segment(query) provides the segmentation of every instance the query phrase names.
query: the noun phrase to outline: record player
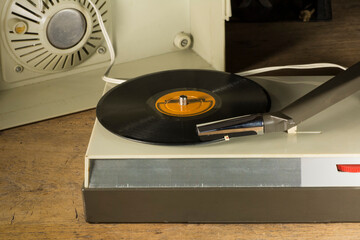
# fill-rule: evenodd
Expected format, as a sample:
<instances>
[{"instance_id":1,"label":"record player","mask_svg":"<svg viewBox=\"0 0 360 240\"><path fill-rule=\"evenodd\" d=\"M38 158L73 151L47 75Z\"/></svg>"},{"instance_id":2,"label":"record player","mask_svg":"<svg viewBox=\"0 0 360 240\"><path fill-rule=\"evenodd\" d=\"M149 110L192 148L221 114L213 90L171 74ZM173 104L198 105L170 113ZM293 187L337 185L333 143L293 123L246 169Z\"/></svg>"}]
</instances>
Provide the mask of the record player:
<instances>
[{"instance_id":1,"label":"record player","mask_svg":"<svg viewBox=\"0 0 360 240\"><path fill-rule=\"evenodd\" d=\"M206 70L176 70L154 73L136 77L117 86L107 82L104 94L97 107L97 116L85 158L85 178L83 192L85 216L88 222L313 222L343 222L360 221L360 187L359 117L359 63L334 78L324 76L312 77L254 77L250 80L236 75ZM218 65L197 44L195 51L212 64L205 69L223 69ZM255 135L272 132L263 136ZM228 109L228 104L235 106Z\"/></svg>"},{"instance_id":2,"label":"record player","mask_svg":"<svg viewBox=\"0 0 360 240\"><path fill-rule=\"evenodd\" d=\"M360 221L360 181L359 108L360 94L356 93L286 132L281 132L256 136L262 132L261 127L252 125L256 134L242 138L233 138L225 134L221 141L204 140L177 144L170 144L174 131L160 124L154 133L153 127L150 136L167 136L168 142L161 140L161 144L154 138L140 140L117 131L101 119L96 120L85 159L85 175L83 191L84 207L87 222L315 222ZM103 83L100 79L104 69L93 70L108 64L110 49L106 47L94 9L99 11L112 35L117 53L116 64L110 74L138 82L141 75L172 69L202 69L235 72L253 65L247 60L246 66L237 62L238 52L243 53L243 49L229 47L229 36L234 36L234 43L244 35L241 29L235 35L231 35L232 28L225 29L224 21L229 19L234 9L234 18L240 12L249 10L252 17L253 4L269 10L269 3L281 1L221 1L195 0L173 1L162 0L142 1L95 1L92 9L90 0L76 1L7 0L0 4L2 13L1 64L0 88L1 92L0 130L23 124L93 107L101 94ZM332 77L252 77L258 93L244 91L240 96L230 94L229 100L247 95L246 99L261 100L262 104L254 108L253 101L242 114L252 114L278 111ZM185 84L180 89L166 88L139 105L153 105L152 117L160 115L170 119L173 108L157 108L152 101L161 104L175 94L179 101L174 103L176 115L189 103L199 103L199 99L210 99L201 111L190 112L190 116L175 116L180 125L187 122L186 118L211 116L202 120L199 124L213 122L212 115L220 118L237 117L239 113L222 107L230 102L227 97L207 91L206 77L201 88ZM309 20L327 20L331 18L329 1L311 1L317 13ZM108 82L105 87L104 96L113 91L117 86ZM58 34L58 29L62 30L72 28L79 35L73 40L73 32ZM144 118L135 119L133 125L148 126ZM143 93L133 89L127 93L135 96ZM218 116L212 114L218 109L226 109ZM184 129L180 128L179 134L174 134L176 142ZM195 124L191 136L197 136ZM123 114L127 114L127 109L118 109ZM219 85L227 89L227 84ZM246 27L251 34L252 28ZM310 12L314 9L304 9Z\"/></svg>"},{"instance_id":3,"label":"record player","mask_svg":"<svg viewBox=\"0 0 360 240\"><path fill-rule=\"evenodd\" d=\"M358 106L360 97L358 93L334 105L299 125L296 133L274 133L262 136L249 136L241 138L231 138L227 141L178 146L167 146L141 143L118 136L107 130L96 120L85 159L85 180L83 192L86 217L88 222L318 222L359 221L359 192L360 176L357 172L360 164L359 132L360 128L358 121L360 114ZM267 90L272 101L272 111L280 109L326 81L330 77L258 77L252 79ZM107 84L106 91L113 87Z\"/></svg>"}]
</instances>

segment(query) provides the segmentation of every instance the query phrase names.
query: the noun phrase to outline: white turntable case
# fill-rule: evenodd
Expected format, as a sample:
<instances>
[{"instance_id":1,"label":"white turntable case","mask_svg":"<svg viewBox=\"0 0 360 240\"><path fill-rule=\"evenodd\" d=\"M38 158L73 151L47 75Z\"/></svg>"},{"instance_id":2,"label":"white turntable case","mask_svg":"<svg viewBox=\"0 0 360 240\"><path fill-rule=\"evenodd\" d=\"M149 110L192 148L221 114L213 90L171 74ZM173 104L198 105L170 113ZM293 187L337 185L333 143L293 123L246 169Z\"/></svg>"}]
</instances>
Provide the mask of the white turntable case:
<instances>
[{"instance_id":1,"label":"white turntable case","mask_svg":"<svg viewBox=\"0 0 360 240\"><path fill-rule=\"evenodd\" d=\"M335 195L339 196L348 194L340 191L348 191L359 198L360 173L346 173L337 171L337 164L360 164L360 108L359 110L360 94L357 93L300 124L296 134L286 133L278 133L259 136L240 137L221 142L187 146L162 146L135 142L115 135L105 129L96 121L90 141L85 160L85 174L84 191L85 207L89 221L152 222L164 221L187 222L217 222L278 221L282 222L293 221L301 222L316 221L359 221L360 217L358 213L348 214L359 208L354 198L341 200L328 199ZM169 196L174 192L186 191L190 189L195 195L184 194L181 203L192 199L194 206L200 203L193 197L200 192L210 191L210 199L215 199L223 191L227 191L228 197L221 200L236 211L240 206L234 205L232 197L236 198L253 195L252 191L257 191L256 195L269 194L280 204L290 210L283 214L274 215L254 214L254 206L263 205L265 200L253 199L241 204L250 204L247 213L235 215L226 213L226 209L209 216L202 212L193 217L190 211L187 218L180 214L188 209L179 203L179 214L170 216L151 212L137 218L129 217L127 210L122 217L120 213L125 210L120 206L114 207L111 198L102 199L101 192L114 192L121 191L126 195L119 198L126 198L127 191L153 192L155 197L158 191L170 191ZM264 87L270 94L274 110L281 108L308 92L331 77L266 77L268 78L252 78ZM95 211L91 200L86 203L90 195L95 199L99 198L113 206L117 217L99 213L100 210ZM298 216L295 209L308 208L314 211L304 216ZM216 205L209 199L210 209L204 209L205 212L211 212L214 206L222 210L222 204ZM293 202L296 195L304 205L300 206ZM270 204L267 211L271 212L280 210ZM351 205L345 205L340 201L348 201ZM164 206L163 211L171 211ZM231 195L232 191L241 191ZM131 205L122 206L131 209ZM310 205L317 206L315 210ZM326 207L332 208L327 212Z\"/></svg>"}]
</instances>

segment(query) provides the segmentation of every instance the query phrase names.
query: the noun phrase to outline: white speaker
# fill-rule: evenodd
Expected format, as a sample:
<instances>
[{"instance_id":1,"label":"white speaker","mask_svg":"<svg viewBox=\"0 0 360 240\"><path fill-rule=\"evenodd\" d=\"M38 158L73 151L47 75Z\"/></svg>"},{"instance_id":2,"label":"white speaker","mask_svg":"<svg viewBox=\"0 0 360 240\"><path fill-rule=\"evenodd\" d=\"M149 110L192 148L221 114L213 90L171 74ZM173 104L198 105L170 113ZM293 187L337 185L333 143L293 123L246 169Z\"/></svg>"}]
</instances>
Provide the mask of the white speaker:
<instances>
[{"instance_id":1,"label":"white speaker","mask_svg":"<svg viewBox=\"0 0 360 240\"><path fill-rule=\"evenodd\" d=\"M39 0L7 0L0 2L1 18L1 65L2 73L0 77L0 129L3 129L91 108L95 106L102 93L104 83L101 79L109 62L109 52L103 38L95 12L87 0L42 0L43 8L39 9ZM230 0L92 0L100 11L112 39L116 54L115 64L110 73L110 77L121 78L130 78L157 71L184 68L210 69L225 70L225 21L231 14Z\"/></svg>"},{"instance_id":2,"label":"white speaker","mask_svg":"<svg viewBox=\"0 0 360 240\"><path fill-rule=\"evenodd\" d=\"M75 71L84 71L91 66L98 66L97 64L106 62L109 58L106 54L106 49L96 16L95 12L87 0L72 1L66 0L43 0L43 7L40 11L37 0L9 0L3 2L1 18L1 34L2 38L1 51L1 55L3 82L0 86L0 89L6 89L63 76L63 72ZM106 24L111 17L109 0L95 0L97 7L101 12Z\"/></svg>"},{"instance_id":3,"label":"white speaker","mask_svg":"<svg viewBox=\"0 0 360 240\"><path fill-rule=\"evenodd\" d=\"M101 94L103 86L100 72L95 78L86 74L91 70L98 69L107 65L110 58L95 13L88 0L7 0L0 2L0 30L1 34L0 45L1 64L0 85L0 129L4 129L91 108L95 106ZM111 0L93 0L101 13L107 28L111 32Z\"/></svg>"}]
</instances>

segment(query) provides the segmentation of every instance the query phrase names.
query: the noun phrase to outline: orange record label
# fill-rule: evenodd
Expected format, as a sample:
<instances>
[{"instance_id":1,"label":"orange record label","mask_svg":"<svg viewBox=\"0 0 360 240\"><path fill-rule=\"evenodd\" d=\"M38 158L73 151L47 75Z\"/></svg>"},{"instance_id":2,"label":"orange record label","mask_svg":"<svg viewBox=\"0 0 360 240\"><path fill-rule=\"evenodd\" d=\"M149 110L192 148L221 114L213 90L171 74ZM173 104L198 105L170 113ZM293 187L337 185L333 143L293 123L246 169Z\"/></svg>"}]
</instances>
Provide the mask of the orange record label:
<instances>
[{"instance_id":1,"label":"orange record label","mask_svg":"<svg viewBox=\"0 0 360 240\"><path fill-rule=\"evenodd\" d=\"M156 109L162 113L170 116L183 117L187 117L199 115L209 111L214 107L216 102L214 97L207 93L201 91L189 90L183 90L181 91L177 91L166 94L162 96L156 101L155 105Z\"/></svg>"}]
</instances>

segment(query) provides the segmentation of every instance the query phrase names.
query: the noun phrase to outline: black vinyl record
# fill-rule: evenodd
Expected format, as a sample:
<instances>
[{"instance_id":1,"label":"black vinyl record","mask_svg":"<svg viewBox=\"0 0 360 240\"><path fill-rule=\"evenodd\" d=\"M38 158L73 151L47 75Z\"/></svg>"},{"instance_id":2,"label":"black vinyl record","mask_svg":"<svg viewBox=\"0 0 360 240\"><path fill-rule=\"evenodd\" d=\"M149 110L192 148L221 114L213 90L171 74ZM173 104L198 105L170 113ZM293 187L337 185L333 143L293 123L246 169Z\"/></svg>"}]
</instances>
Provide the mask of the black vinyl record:
<instances>
[{"instance_id":1,"label":"black vinyl record","mask_svg":"<svg viewBox=\"0 0 360 240\"><path fill-rule=\"evenodd\" d=\"M203 70L172 70L170 71L159 72L138 77L121 84L108 91L99 101L96 112L98 120L106 129L115 134L133 140L155 144L178 145L202 143L196 132L196 124L208 122L249 114L267 112L270 107L270 100L266 91L259 84L240 76L219 71Z\"/></svg>"}]
</instances>

